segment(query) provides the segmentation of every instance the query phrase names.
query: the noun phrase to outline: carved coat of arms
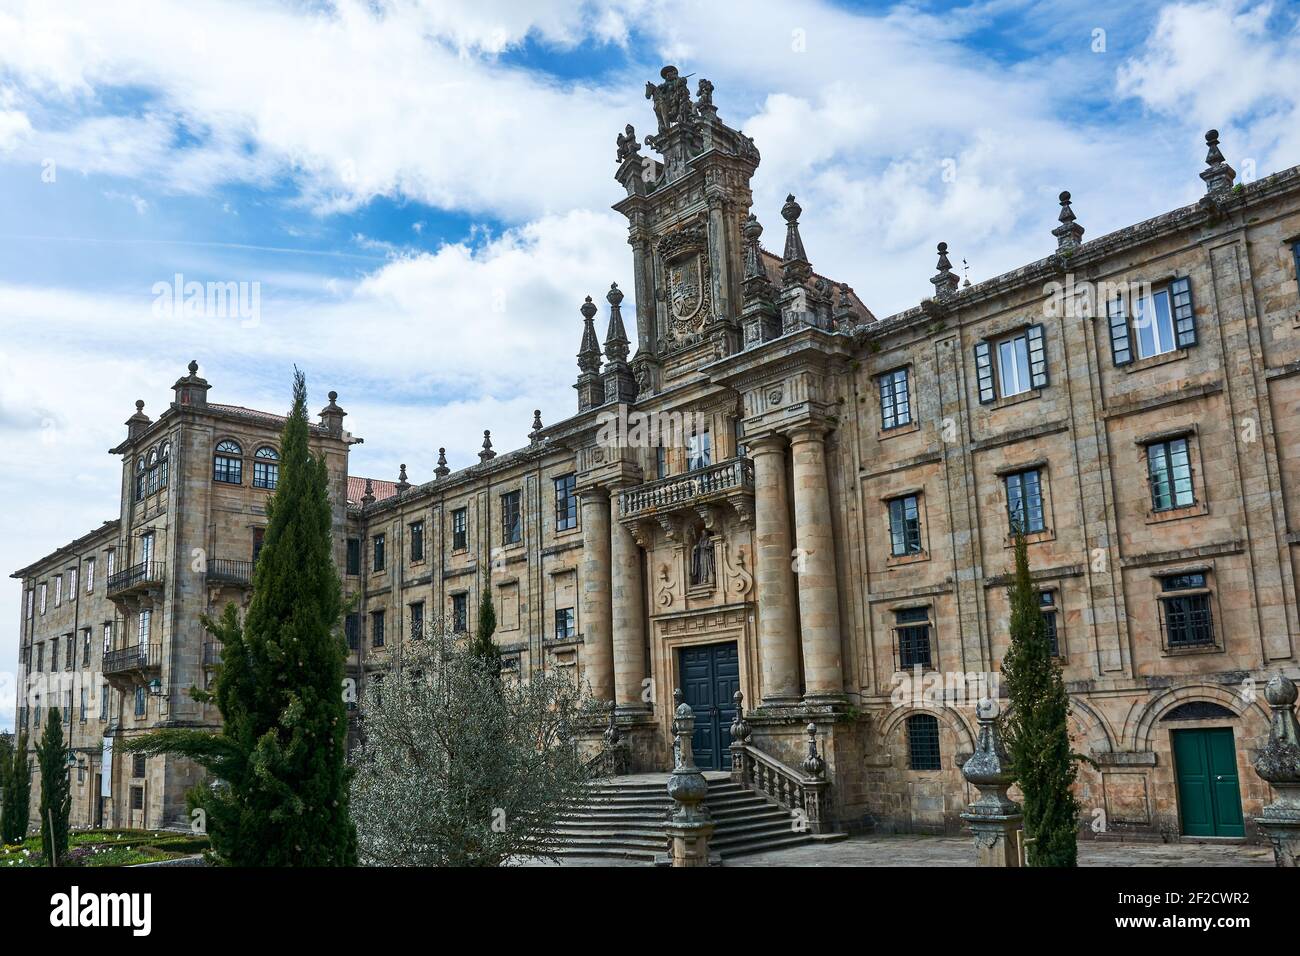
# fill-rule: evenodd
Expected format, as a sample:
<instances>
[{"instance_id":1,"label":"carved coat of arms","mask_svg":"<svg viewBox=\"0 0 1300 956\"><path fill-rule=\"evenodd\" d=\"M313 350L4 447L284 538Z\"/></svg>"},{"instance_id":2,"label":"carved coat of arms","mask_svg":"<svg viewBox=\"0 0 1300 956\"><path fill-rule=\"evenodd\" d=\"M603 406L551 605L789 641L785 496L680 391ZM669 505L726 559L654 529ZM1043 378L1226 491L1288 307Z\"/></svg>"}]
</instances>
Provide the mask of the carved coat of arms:
<instances>
[{"instance_id":1,"label":"carved coat of arms","mask_svg":"<svg viewBox=\"0 0 1300 956\"><path fill-rule=\"evenodd\" d=\"M670 333L673 338L683 340L699 333L707 316L710 302L708 264L704 234L701 228L686 228L664 237L658 244L667 287L667 300L670 316Z\"/></svg>"}]
</instances>

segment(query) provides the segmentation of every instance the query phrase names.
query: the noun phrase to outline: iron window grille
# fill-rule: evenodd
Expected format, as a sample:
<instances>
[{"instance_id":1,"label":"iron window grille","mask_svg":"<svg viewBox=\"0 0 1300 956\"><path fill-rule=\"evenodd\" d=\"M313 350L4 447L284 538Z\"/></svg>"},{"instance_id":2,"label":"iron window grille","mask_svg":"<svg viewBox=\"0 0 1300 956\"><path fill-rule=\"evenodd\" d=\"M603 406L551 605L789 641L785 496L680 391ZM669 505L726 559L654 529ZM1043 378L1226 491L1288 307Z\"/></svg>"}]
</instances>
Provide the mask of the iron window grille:
<instances>
[{"instance_id":1,"label":"iron window grille","mask_svg":"<svg viewBox=\"0 0 1300 956\"><path fill-rule=\"evenodd\" d=\"M372 646L376 647L380 647L384 646L385 638L385 612L381 610L372 612L371 616L372 620Z\"/></svg>"},{"instance_id":2,"label":"iron window grille","mask_svg":"<svg viewBox=\"0 0 1300 956\"><path fill-rule=\"evenodd\" d=\"M917 666L928 667L932 666L932 659L930 635L931 627L928 606L917 608L906 608L895 611L895 629L899 670L906 670Z\"/></svg>"},{"instance_id":3,"label":"iron window grille","mask_svg":"<svg viewBox=\"0 0 1300 956\"><path fill-rule=\"evenodd\" d=\"M938 720L933 714L917 714L908 718L906 723L909 752L909 769L920 771L936 771L941 769L941 759Z\"/></svg>"},{"instance_id":4,"label":"iron window grille","mask_svg":"<svg viewBox=\"0 0 1300 956\"><path fill-rule=\"evenodd\" d=\"M918 554L922 551L919 521L919 501L917 495L908 495L889 501L889 513L892 556L901 556Z\"/></svg>"},{"instance_id":5,"label":"iron window grille","mask_svg":"<svg viewBox=\"0 0 1300 956\"><path fill-rule=\"evenodd\" d=\"M1166 644L1169 649L1215 646L1212 608L1206 574L1199 572L1166 576L1161 579L1162 592L1160 598Z\"/></svg>"}]
</instances>

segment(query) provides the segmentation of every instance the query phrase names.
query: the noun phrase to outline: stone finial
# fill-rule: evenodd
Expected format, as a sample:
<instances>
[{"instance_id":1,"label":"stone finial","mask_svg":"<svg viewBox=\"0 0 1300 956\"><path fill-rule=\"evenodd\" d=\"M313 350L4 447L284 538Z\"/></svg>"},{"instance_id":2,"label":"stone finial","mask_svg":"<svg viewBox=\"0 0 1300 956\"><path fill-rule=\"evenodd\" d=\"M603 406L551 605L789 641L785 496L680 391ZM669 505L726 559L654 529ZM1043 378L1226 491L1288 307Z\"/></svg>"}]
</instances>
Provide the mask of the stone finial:
<instances>
[{"instance_id":1,"label":"stone finial","mask_svg":"<svg viewBox=\"0 0 1300 956\"><path fill-rule=\"evenodd\" d=\"M959 277L952 270L952 266L948 256L948 246L946 242L939 242L937 246L938 259L936 275L929 280L935 287L935 299L946 300L956 294L960 283Z\"/></svg>"},{"instance_id":2,"label":"stone finial","mask_svg":"<svg viewBox=\"0 0 1300 956\"><path fill-rule=\"evenodd\" d=\"M440 480L446 478L450 473L444 447L440 447L437 461L437 465L434 470L435 478Z\"/></svg>"},{"instance_id":3,"label":"stone finial","mask_svg":"<svg viewBox=\"0 0 1300 956\"><path fill-rule=\"evenodd\" d=\"M479 453L480 462L485 462L496 457L497 453L493 450L490 435L490 430L484 430L484 438L481 451Z\"/></svg>"},{"instance_id":4,"label":"stone finial","mask_svg":"<svg viewBox=\"0 0 1300 956\"><path fill-rule=\"evenodd\" d=\"M1281 867L1300 867L1300 728L1295 711L1297 688L1295 682L1279 673L1266 684L1264 696L1272 711L1268 741L1254 764L1256 773L1271 785L1277 799L1264 808L1256 823L1273 845L1276 864Z\"/></svg>"},{"instance_id":5,"label":"stone finial","mask_svg":"<svg viewBox=\"0 0 1300 956\"><path fill-rule=\"evenodd\" d=\"M733 697L736 714L730 726L730 736L733 743L745 744L749 741L752 731L749 723L745 718L743 704L743 692L737 691Z\"/></svg>"},{"instance_id":6,"label":"stone finial","mask_svg":"<svg viewBox=\"0 0 1300 956\"><path fill-rule=\"evenodd\" d=\"M173 386L175 394L175 404L190 407L204 407L207 403L206 394L210 388L209 383L197 374L199 367L197 360L191 360L187 367L188 374L180 378Z\"/></svg>"},{"instance_id":7,"label":"stone finial","mask_svg":"<svg viewBox=\"0 0 1300 956\"><path fill-rule=\"evenodd\" d=\"M802 208L791 192L782 208L781 213L787 224L787 231L784 249L782 271L785 285L797 284L809 278L811 271L799 230L799 218L802 212Z\"/></svg>"},{"instance_id":8,"label":"stone finial","mask_svg":"<svg viewBox=\"0 0 1300 956\"><path fill-rule=\"evenodd\" d=\"M676 688L673 696L676 704L672 725L675 765L667 785L668 792L677 805L674 814L674 820L689 820L708 819L701 805L707 794L707 782L696 765L693 757L692 740L696 719L692 708L685 703L681 688Z\"/></svg>"},{"instance_id":9,"label":"stone finial","mask_svg":"<svg viewBox=\"0 0 1300 956\"><path fill-rule=\"evenodd\" d=\"M543 428L541 417L540 409L535 409L534 412L532 425L529 434L530 444L537 444L540 440L540 433Z\"/></svg>"},{"instance_id":10,"label":"stone finial","mask_svg":"<svg viewBox=\"0 0 1300 956\"><path fill-rule=\"evenodd\" d=\"M399 467L399 478L396 487L399 493L403 493L411 487L407 475L406 464L402 463Z\"/></svg>"},{"instance_id":11,"label":"stone finial","mask_svg":"<svg viewBox=\"0 0 1300 956\"><path fill-rule=\"evenodd\" d=\"M336 437L342 435L342 420L347 414L337 403L338 393L331 390L328 394L328 403L319 413L321 424L328 433Z\"/></svg>"},{"instance_id":12,"label":"stone finial","mask_svg":"<svg viewBox=\"0 0 1300 956\"><path fill-rule=\"evenodd\" d=\"M1236 172L1226 161L1219 147L1219 134L1217 130L1211 129L1205 133L1205 141L1207 145L1206 168L1199 174L1206 184L1208 195L1221 198L1232 190Z\"/></svg>"},{"instance_id":13,"label":"stone finial","mask_svg":"<svg viewBox=\"0 0 1300 956\"><path fill-rule=\"evenodd\" d=\"M365 506L373 503L375 500L372 479L366 478L364 492L360 502Z\"/></svg>"},{"instance_id":14,"label":"stone finial","mask_svg":"<svg viewBox=\"0 0 1300 956\"><path fill-rule=\"evenodd\" d=\"M610 289L606 296L610 306L610 316L605 341L605 355L608 362L617 364L626 362L629 352L629 342L621 316L621 305L624 295L615 283L611 283Z\"/></svg>"},{"instance_id":15,"label":"stone finial","mask_svg":"<svg viewBox=\"0 0 1300 956\"><path fill-rule=\"evenodd\" d=\"M857 313L851 287L846 283L840 282L836 290L837 294L834 315L836 322L842 326L850 324L856 319Z\"/></svg>"},{"instance_id":16,"label":"stone finial","mask_svg":"<svg viewBox=\"0 0 1300 956\"><path fill-rule=\"evenodd\" d=\"M584 321L584 325L578 360L580 370L585 373L598 373L601 362L601 351L594 327L594 317L597 312L597 308L593 302L591 296L587 296L580 309Z\"/></svg>"},{"instance_id":17,"label":"stone finial","mask_svg":"<svg viewBox=\"0 0 1300 956\"><path fill-rule=\"evenodd\" d=\"M618 727L616 719L616 702L611 700L607 703L608 719L608 723L603 735L607 745L612 748L618 746L622 739L622 733Z\"/></svg>"},{"instance_id":18,"label":"stone finial","mask_svg":"<svg viewBox=\"0 0 1300 956\"><path fill-rule=\"evenodd\" d=\"M152 424L152 420L143 412L145 404L143 400L137 400L135 403L135 413L123 423L128 427L128 438L134 438L145 431Z\"/></svg>"},{"instance_id":19,"label":"stone finial","mask_svg":"<svg viewBox=\"0 0 1300 956\"><path fill-rule=\"evenodd\" d=\"M766 271L763 266L760 240L763 232L763 228L754 214L750 214L743 225L742 230L745 242L745 279L766 278Z\"/></svg>"},{"instance_id":20,"label":"stone finial","mask_svg":"<svg viewBox=\"0 0 1300 956\"><path fill-rule=\"evenodd\" d=\"M1058 239L1058 253L1073 251L1079 247L1085 230L1077 221L1071 206L1071 194L1067 191L1063 191L1058 195L1061 209L1058 217L1060 224L1052 230L1052 234Z\"/></svg>"},{"instance_id":21,"label":"stone finial","mask_svg":"<svg viewBox=\"0 0 1300 956\"><path fill-rule=\"evenodd\" d=\"M969 805L962 817L970 826L975 836L978 866L1016 867L1021 864L1015 832L1021 828L1023 819L1020 807L1007 796L1015 778L996 724L1001 710L996 700L987 697L980 700L976 709L979 731L975 752L961 767L963 776L980 790L980 797Z\"/></svg>"},{"instance_id":22,"label":"stone finial","mask_svg":"<svg viewBox=\"0 0 1300 956\"><path fill-rule=\"evenodd\" d=\"M821 777L825 769L825 760L819 755L816 740L817 728L815 723L810 722L805 729L808 737L807 754L801 766L806 775L816 778Z\"/></svg>"}]
</instances>

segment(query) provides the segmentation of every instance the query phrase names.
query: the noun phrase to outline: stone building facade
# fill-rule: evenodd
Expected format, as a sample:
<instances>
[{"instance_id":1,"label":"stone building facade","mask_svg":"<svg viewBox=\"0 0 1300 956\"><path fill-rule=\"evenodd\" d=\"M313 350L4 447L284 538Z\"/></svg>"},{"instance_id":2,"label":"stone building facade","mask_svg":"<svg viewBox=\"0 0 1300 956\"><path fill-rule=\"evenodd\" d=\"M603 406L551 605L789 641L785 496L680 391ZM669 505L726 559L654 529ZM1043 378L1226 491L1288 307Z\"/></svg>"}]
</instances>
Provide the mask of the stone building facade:
<instances>
[{"instance_id":1,"label":"stone building facade","mask_svg":"<svg viewBox=\"0 0 1300 956\"><path fill-rule=\"evenodd\" d=\"M995 687L1007 633L1013 531L1021 531L1071 697L1075 748L1092 758L1078 780L1086 832L1250 838L1269 789L1249 768L1267 733L1267 708L1256 691L1279 669L1296 677L1300 610L1300 166L1241 185L1210 133L1202 201L1087 242L1067 192L1044 230L1046 258L978 284L960 283L941 243L931 293L916 308L878 319L849 286L816 273L800 236L801 205L787 198L780 255L763 247L749 185L761 157L752 140L720 119L707 80L693 94L673 67L647 88L657 128L641 141L630 125L617 139L618 210L628 218L634 312L625 322L619 286L607 292L601 344L592 297L582 303L576 414L548 427L536 417L527 447L497 454L486 431L479 464L416 484L350 477L344 415L332 392L312 437L331 474L339 567L355 608L343 623L352 674L363 682L390 649L435 619L469 629L484 589L497 607L497 638L510 673L569 672L614 708L635 771L669 769L673 688L681 687L698 715L694 750L705 766L725 767L738 690L755 747L793 769L814 723L827 771L832 819L847 828L955 833L970 795L958 767L975 746L977 696ZM194 363L156 422L137 409L122 445L122 508L118 518L23 570L20 725L32 726L51 701L67 702L77 759L73 822L158 825L180 822L193 769L166 758L112 761L112 742L152 726L210 726L215 715L186 696L220 658L198 621L230 600L246 602L280 426L277 416L210 402Z\"/></svg>"}]
</instances>

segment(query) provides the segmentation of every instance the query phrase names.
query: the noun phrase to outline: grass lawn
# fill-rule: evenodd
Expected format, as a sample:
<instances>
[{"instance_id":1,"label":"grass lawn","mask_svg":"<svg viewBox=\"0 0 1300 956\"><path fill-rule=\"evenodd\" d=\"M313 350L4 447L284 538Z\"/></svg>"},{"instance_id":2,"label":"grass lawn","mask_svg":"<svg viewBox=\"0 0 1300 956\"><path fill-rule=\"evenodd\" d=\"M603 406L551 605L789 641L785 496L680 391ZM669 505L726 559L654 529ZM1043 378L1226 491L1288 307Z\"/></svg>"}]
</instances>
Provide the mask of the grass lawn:
<instances>
[{"instance_id":1,"label":"grass lawn","mask_svg":"<svg viewBox=\"0 0 1300 956\"><path fill-rule=\"evenodd\" d=\"M69 863L73 866L121 866L167 860L202 852L209 844L206 836L180 832L137 830L82 830L71 833L72 848ZM0 846L0 868L15 866L46 866L41 836L33 836L17 844Z\"/></svg>"}]
</instances>

